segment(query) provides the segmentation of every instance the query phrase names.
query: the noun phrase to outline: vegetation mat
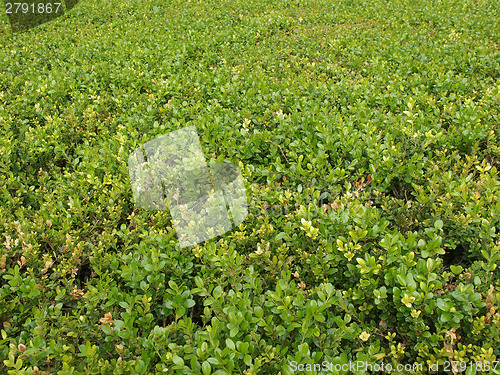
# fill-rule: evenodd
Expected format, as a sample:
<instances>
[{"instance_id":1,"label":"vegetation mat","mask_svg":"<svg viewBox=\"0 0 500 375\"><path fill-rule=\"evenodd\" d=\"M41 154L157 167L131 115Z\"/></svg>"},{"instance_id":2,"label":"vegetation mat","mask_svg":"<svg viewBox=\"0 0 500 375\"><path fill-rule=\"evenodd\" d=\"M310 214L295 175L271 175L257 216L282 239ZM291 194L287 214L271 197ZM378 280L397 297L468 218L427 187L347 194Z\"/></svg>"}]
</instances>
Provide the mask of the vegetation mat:
<instances>
[{"instance_id":1,"label":"vegetation mat","mask_svg":"<svg viewBox=\"0 0 500 375\"><path fill-rule=\"evenodd\" d=\"M3 10L0 22L0 322L0 372L12 374L368 374L372 373L415 374L500 374L500 280L499 276L500 162L500 4L498 0L276 0L234 1L84 0L63 16L21 33L13 33ZM235 230L194 246L181 248L168 211L148 211L134 206L127 163L129 155L148 140L194 125L207 160L238 162L247 191L249 214Z\"/></svg>"}]
</instances>

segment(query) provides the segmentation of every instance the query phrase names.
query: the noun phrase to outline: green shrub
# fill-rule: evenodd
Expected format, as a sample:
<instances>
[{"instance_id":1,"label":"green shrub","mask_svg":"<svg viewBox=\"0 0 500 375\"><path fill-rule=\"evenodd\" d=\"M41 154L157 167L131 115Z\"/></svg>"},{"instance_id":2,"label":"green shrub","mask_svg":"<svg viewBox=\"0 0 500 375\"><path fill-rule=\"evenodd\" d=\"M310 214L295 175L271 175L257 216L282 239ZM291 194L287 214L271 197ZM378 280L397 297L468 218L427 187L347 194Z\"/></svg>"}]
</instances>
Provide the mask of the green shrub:
<instances>
[{"instance_id":1,"label":"green shrub","mask_svg":"<svg viewBox=\"0 0 500 375\"><path fill-rule=\"evenodd\" d=\"M353 1L159 2L114 0L82 2L65 16L19 35L9 33L5 17L0 20L0 225L2 229L0 261L0 372L12 374L139 374L143 373L214 374L370 373L364 370L322 368L357 361L396 368L399 363L421 365L403 373L428 374L430 365L439 364L439 373L500 373L484 367L500 358L500 244L498 236L500 204L498 121L500 104L499 1ZM250 215L232 232L184 250L179 246L168 211L147 211L134 207L127 166L128 155L141 144L160 135L191 125L196 126L207 158L238 160L247 188Z\"/></svg>"}]
</instances>

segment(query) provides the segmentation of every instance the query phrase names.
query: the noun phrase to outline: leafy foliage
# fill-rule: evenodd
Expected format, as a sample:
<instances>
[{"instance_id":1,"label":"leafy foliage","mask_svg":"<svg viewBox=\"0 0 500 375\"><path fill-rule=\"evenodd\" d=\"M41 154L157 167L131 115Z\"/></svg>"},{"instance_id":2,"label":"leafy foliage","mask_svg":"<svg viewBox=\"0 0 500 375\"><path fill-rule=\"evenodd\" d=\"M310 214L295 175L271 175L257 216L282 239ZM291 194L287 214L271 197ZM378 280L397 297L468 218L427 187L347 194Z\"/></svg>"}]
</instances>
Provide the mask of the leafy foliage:
<instances>
[{"instance_id":1,"label":"leafy foliage","mask_svg":"<svg viewBox=\"0 0 500 375\"><path fill-rule=\"evenodd\" d=\"M446 0L438 2L416 1L295 0L218 2L113 0L80 2L69 14L21 34L10 34L3 19L0 30L0 223L3 244L0 248L0 372L23 374L179 373L224 374L293 374L290 363L314 364L355 362L425 364L447 361L490 362L500 358L499 202L500 18L498 1ZM251 213L237 230L187 250L180 250L168 211L154 212L134 208L127 168L128 155L141 144L160 135L191 125L196 126L206 155L239 162L247 187Z\"/></svg>"}]
</instances>

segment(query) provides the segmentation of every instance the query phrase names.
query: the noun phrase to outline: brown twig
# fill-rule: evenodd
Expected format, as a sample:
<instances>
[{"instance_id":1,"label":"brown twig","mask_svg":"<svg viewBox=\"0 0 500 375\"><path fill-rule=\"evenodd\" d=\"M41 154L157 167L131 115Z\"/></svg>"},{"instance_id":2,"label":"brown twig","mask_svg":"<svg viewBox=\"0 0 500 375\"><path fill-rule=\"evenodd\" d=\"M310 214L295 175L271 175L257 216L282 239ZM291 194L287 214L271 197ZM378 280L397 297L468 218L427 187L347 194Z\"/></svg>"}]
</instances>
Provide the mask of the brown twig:
<instances>
[{"instance_id":1,"label":"brown twig","mask_svg":"<svg viewBox=\"0 0 500 375\"><path fill-rule=\"evenodd\" d=\"M268 140L268 141L277 146L280 150L287 163L290 164L289 161L283 151L282 147L278 144L271 140Z\"/></svg>"}]
</instances>

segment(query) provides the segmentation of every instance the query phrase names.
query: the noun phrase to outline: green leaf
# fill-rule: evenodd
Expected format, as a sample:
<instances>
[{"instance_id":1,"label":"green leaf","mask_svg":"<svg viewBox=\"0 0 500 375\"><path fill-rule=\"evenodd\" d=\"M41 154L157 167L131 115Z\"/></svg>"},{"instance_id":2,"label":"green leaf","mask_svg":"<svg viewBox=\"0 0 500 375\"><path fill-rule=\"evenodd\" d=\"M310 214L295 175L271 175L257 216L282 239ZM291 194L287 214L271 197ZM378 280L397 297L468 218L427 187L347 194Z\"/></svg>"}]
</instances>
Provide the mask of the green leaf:
<instances>
[{"instance_id":1,"label":"green leaf","mask_svg":"<svg viewBox=\"0 0 500 375\"><path fill-rule=\"evenodd\" d=\"M238 326L235 326L231 328L229 333L231 337L235 337L238 333L240 330Z\"/></svg>"},{"instance_id":2,"label":"green leaf","mask_svg":"<svg viewBox=\"0 0 500 375\"><path fill-rule=\"evenodd\" d=\"M217 300L222 295L223 291L222 287L221 286L217 286L213 291L212 293L213 297Z\"/></svg>"},{"instance_id":3,"label":"green leaf","mask_svg":"<svg viewBox=\"0 0 500 375\"><path fill-rule=\"evenodd\" d=\"M398 274L397 273L396 277L398 281L401 285L406 286L407 282L405 278L402 275Z\"/></svg>"},{"instance_id":4,"label":"green leaf","mask_svg":"<svg viewBox=\"0 0 500 375\"><path fill-rule=\"evenodd\" d=\"M172 358L173 363L179 366L184 366L184 360L180 357L176 355L175 354Z\"/></svg>"},{"instance_id":5,"label":"green leaf","mask_svg":"<svg viewBox=\"0 0 500 375\"><path fill-rule=\"evenodd\" d=\"M325 291L329 297L331 295L335 292L335 290L334 286L330 283L327 283L325 286Z\"/></svg>"},{"instance_id":6,"label":"green leaf","mask_svg":"<svg viewBox=\"0 0 500 375\"><path fill-rule=\"evenodd\" d=\"M263 309L259 306L255 306L254 309L254 313L257 318L262 318L264 314L264 313Z\"/></svg>"},{"instance_id":7,"label":"green leaf","mask_svg":"<svg viewBox=\"0 0 500 375\"><path fill-rule=\"evenodd\" d=\"M22 368L23 362L21 358L19 358L16 360L15 369L18 371Z\"/></svg>"},{"instance_id":8,"label":"green leaf","mask_svg":"<svg viewBox=\"0 0 500 375\"><path fill-rule=\"evenodd\" d=\"M298 345L298 351L302 356L302 358L308 357L309 347L307 343L305 343L303 344Z\"/></svg>"},{"instance_id":9,"label":"green leaf","mask_svg":"<svg viewBox=\"0 0 500 375\"><path fill-rule=\"evenodd\" d=\"M443 312L440 316L440 321L444 323L451 321L453 318L453 314L452 314L448 312Z\"/></svg>"},{"instance_id":10,"label":"green leaf","mask_svg":"<svg viewBox=\"0 0 500 375\"><path fill-rule=\"evenodd\" d=\"M288 237L288 236L285 232L281 232L277 234L275 238L276 241L278 241L284 238Z\"/></svg>"},{"instance_id":11,"label":"green leaf","mask_svg":"<svg viewBox=\"0 0 500 375\"><path fill-rule=\"evenodd\" d=\"M211 367L209 362L208 361L204 361L202 364L202 371L203 375L210 375L211 373Z\"/></svg>"},{"instance_id":12,"label":"green leaf","mask_svg":"<svg viewBox=\"0 0 500 375\"><path fill-rule=\"evenodd\" d=\"M435 221L434 226L436 229L441 230L443 227L443 221L439 219Z\"/></svg>"},{"instance_id":13,"label":"green leaf","mask_svg":"<svg viewBox=\"0 0 500 375\"><path fill-rule=\"evenodd\" d=\"M226 338L226 346L233 350L235 350L235 345L233 341L230 338Z\"/></svg>"},{"instance_id":14,"label":"green leaf","mask_svg":"<svg viewBox=\"0 0 500 375\"><path fill-rule=\"evenodd\" d=\"M437 307L442 310L444 311L448 311L447 306L447 305L443 299L439 298L438 298L436 302Z\"/></svg>"},{"instance_id":15,"label":"green leaf","mask_svg":"<svg viewBox=\"0 0 500 375\"><path fill-rule=\"evenodd\" d=\"M421 256L424 258L428 258L432 255L431 254L430 252L426 250L422 250L421 252Z\"/></svg>"},{"instance_id":16,"label":"green leaf","mask_svg":"<svg viewBox=\"0 0 500 375\"><path fill-rule=\"evenodd\" d=\"M204 305L205 306L209 306L215 303L215 299L211 297L208 297L203 301Z\"/></svg>"},{"instance_id":17,"label":"green leaf","mask_svg":"<svg viewBox=\"0 0 500 375\"><path fill-rule=\"evenodd\" d=\"M450 269L455 275L459 275L463 270L463 267L460 266L450 265Z\"/></svg>"},{"instance_id":18,"label":"green leaf","mask_svg":"<svg viewBox=\"0 0 500 375\"><path fill-rule=\"evenodd\" d=\"M200 276L196 276L194 279L195 283L198 288L202 290L204 289L204 285L203 280Z\"/></svg>"},{"instance_id":19,"label":"green leaf","mask_svg":"<svg viewBox=\"0 0 500 375\"><path fill-rule=\"evenodd\" d=\"M477 293L474 293L469 295L469 300L470 302L474 302L479 300L481 299L481 295Z\"/></svg>"},{"instance_id":20,"label":"green leaf","mask_svg":"<svg viewBox=\"0 0 500 375\"><path fill-rule=\"evenodd\" d=\"M414 280L413 275L409 273L406 278L406 284L409 289L411 292L415 291L417 286L415 281Z\"/></svg>"},{"instance_id":21,"label":"green leaf","mask_svg":"<svg viewBox=\"0 0 500 375\"><path fill-rule=\"evenodd\" d=\"M207 360L210 364L214 365L218 365L220 364L219 360L213 357L209 357Z\"/></svg>"},{"instance_id":22,"label":"green leaf","mask_svg":"<svg viewBox=\"0 0 500 375\"><path fill-rule=\"evenodd\" d=\"M247 366L251 366L252 364L252 357L248 354L247 353L244 357L244 362Z\"/></svg>"},{"instance_id":23,"label":"green leaf","mask_svg":"<svg viewBox=\"0 0 500 375\"><path fill-rule=\"evenodd\" d=\"M319 313L318 313L314 315L314 319L319 322L324 322L325 320L325 318L323 314Z\"/></svg>"}]
</instances>

